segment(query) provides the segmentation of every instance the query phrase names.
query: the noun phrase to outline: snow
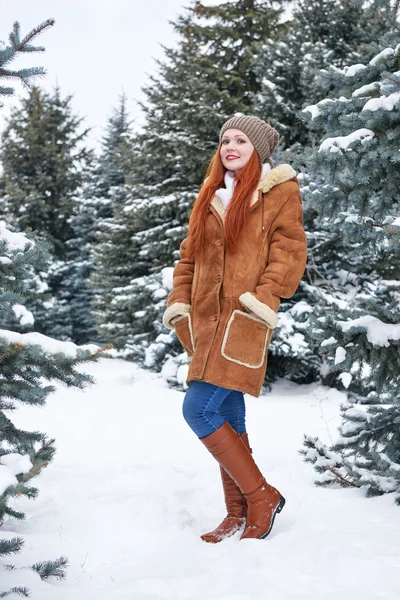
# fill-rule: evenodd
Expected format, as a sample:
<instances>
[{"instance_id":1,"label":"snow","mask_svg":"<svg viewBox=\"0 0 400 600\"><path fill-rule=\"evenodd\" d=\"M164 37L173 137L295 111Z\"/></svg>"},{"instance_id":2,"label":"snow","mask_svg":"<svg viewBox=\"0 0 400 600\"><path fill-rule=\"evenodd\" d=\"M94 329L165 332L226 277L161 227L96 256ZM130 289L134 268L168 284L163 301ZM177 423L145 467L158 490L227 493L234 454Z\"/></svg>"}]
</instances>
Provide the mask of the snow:
<instances>
[{"instance_id":1,"label":"snow","mask_svg":"<svg viewBox=\"0 0 400 600\"><path fill-rule=\"evenodd\" d=\"M28 455L21 455L17 453L11 453L0 456L0 497L8 486L17 485L18 481L15 475L29 472L33 466Z\"/></svg>"},{"instance_id":2,"label":"snow","mask_svg":"<svg viewBox=\"0 0 400 600\"><path fill-rule=\"evenodd\" d=\"M167 292L166 290L162 288L158 288L153 292L152 297L154 301L159 300L166 297L167 296Z\"/></svg>"},{"instance_id":3,"label":"snow","mask_svg":"<svg viewBox=\"0 0 400 600\"><path fill-rule=\"evenodd\" d=\"M86 351L91 355L99 351L99 347L93 344L89 344L78 346L72 342L65 342L50 338L40 333L34 332L23 334L7 330L0 329L0 339L4 339L8 341L9 344L19 344L33 346L40 346L44 352L52 354L61 353L69 357L75 358L78 354L78 350Z\"/></svg>"},{"instance_id":4,"label":"snow","mask_svg":"<svg viewBox=\"0 0 400 600\"><path fill-rule=\"evenodd\" d=\"M35 244L30 240L22 233L14 233L10 231L0 224L0 240L7 242L8 250L23 250L27 245L31 246Z\"/></svg>"},{"instance_id":5,"label":"snow","mask_svg":"<svg viewBox=\"0 0 400 600\"><path fill-rule=\"evenodd\" d=\"M165 267L161 270L162 284L163 288L167 290L172 290L173 284L173 274L174 268L172 267Z\"/></svg>"},{"instance_id":6,"label":"snow","mask_svg":"<svg viewBox=\"0 0 400 600\"><path fill-rule=\"evenodd\" d=\"M265 77L262 81L262 84L269 88L269 89L274 90L276 89L277 85L270 80L266 78Z\"/></svg>"},{"instance_id":7,"label":"snow","mask_svg":"<svg viewBox=\"0 0 400 600\"><path fill-rule=\"evenodd\" d=\"M338 136L325 139L321 144L319 148L319 152L324 151L337 152L341 149L346 150L348 149L349 145L359 140L361 143L374 137L374 132L369 129L365 128L361 128L351 133L346 136Z\"/></svg>"},{"instance_id":8,"label":"snow","mask_svg":"<svg viewBox=\"0 0 400 600\"><path fill-rule=\"evenodd\" d=\"M18 482L17 478L13 475L9 468L0 464L0 497L9 486L17 486ZM0 533L0 535L0 541L2 538ZM0 589L0 595L2 590Z\"/></svg>"},{"instance_id":9,"label":"snow","mask_svg":"<svg viewBox=\"0 0 400 600\"><path fill-rule=\"evenodd\" d=\"M8 468L13 475L16 475L29 472L33 466L28 454L23 455L16 453L10 453L4 455L0 457L0 463Z\"/></svg>"},{"instance_id":10,"label":"snow","mask_svg":"<svg viewBox=\"0 0 400 600\"><path fill-rule=\"evenodd\" d=\"M345 361L346 357L346 351L342 346L341 348L340 346L336 348L335 355L335 364L339 364Z\"/></svg>"},{"instance_id":11,"label":"snow","mask_svg":"<svg viewBox=\"0 0 400 600\"><path fill-rule=\"evenodd\" d=\"M345 222L352 223L359 223L361 219L360 215L349 215L345 218Z\"/></svg>"},{"instance_id":12,"label":"snow","mask_svg":"<svg viewBox=\"0 0 400 600\"><path fill-rule=\"evenodd\" d=\"M393 48L389 47L383 50L370 60L369 63L371 66L375 66L377 64L383 59L385 59L395 54L395 50Z\"/></svg>"},{"instance_id":13,"label":"snow","mask_svg":"<svg viewBox=\"0 0 400 600\"><path fill-rule=\"evenodd\" d=\"M329 293L325 292L322 288L319 288L319 294L329 305L334 306L342 310L348 308L349 299L347 295L341 294L336 295ZM318 321L322 323L326 321L325 317L318 317ZM306 283L304 285L306 290L312 290L313 288Z\"/></svg>"},{"instance_id":14,"label":"snow","mask_svg":"<svg viewBox=\"0 0 400 600\"><path fill-rule=\"evenodd\" d=\"M346 389L348 388L352 380L352 376L350 373L346 372L341 372L338 377L341 381L343 385Z\"/></svg>"},{"instance_id":15,"label":"snow","mask_svg":"<svg viewBox=\"0 0 400 600\"><path fill-rule=\"evenodd\" d=\"M390 345L390 341L396 341L400 340L400 324L388 324L383 322L379 319L371 315L366 315L355 319L347 321L339 321L337 322L343 331L347 331L354 327L361 327L366 329L367 338L370 343L377 346L383 346L387 347Z\"/></svg>"},{"instance_id":16,"label":"snow","mask_svg":"<svg viewBox=\"0 0 400 600\"><path fill-rule=\"evenodd\" d=\"M266 540L239 540L240 533L216 545L205 544L198 535L216 526L225 514L218 466L184 421L181 412L183 392L168 388L163 378L122 360L100 359L98 363L87 363L82 370L93 374L98 383L83 391L59 387L43 409L25 406L12 413L16 426L45 431L56 438L57 453L53 462L34 483L41 489L37 500L13 499L12 506L26 512L26 521L6 520L0 531L0 539L24 536L24 550L6 561L20 566L65 555L69 561L66 581L44 582L32 571L20 570L0 574L2 585L28 585L33 599L48 600L251 600L272 598L276 600L392 600L398 597L398 578L400 521L393 494L366 499L365 489L319 488L313 484L318 475L297 451L302 447L303 434L318 435L325 444L336 438L340 405L347 398L342 392L313 384L301 386L282 380L273 386L273 393L256 398L246 395L247 425L254 458L269 481L284 493L287 503Z\"/></svg>"},{"instance_id":17,"label":"snow","mask_svg":"<svg viewBox=\"0 0 400 600\"><path fill-rule=\"evenodd\" d=\"M301 112L309 112L311 115L311 119L313 120L318 117L321 113L321 107L323 107L328 104L332 104L334 101L331 99L323 99L315 105L310 105L301 110L303 111Z\"/></svg>"},{"instance_id":18,"label":"snow","mask_svg":"<svg viewBox=\"0 0 400 600\"><path fill-rule=\"evenodd\" d=\"M342 96L337 99L333 99L327 98L322 100L315 105L310 105L301 110L304 112L309 112L311 115L311 121L321 115L321 109L326 105L333 104L336 102L349 103L351 100L343 96Z\"/></svg>"},{"instance_id":19,"label":"snow","mask_svg":"<svg viewBox=\"0 0 400 600\"><path fill-rule=\"evenodd\" d=\"M395 92L387 96L382 96L378 98L373 98L367 101L362 110L363 111L369 110L372 111L376 111L381 109L384 110L392 111L395 106L400 102L400 92Z\"/></svg>"},{"instance_id":20,"label":"snow","mask_svg":"<svg viewBox=\"0 0 400 600\"><path fill-rule=\"evenodd\" d=\"M374 83L367 84L360 87L353 91L352 96L355 97L359 97L365 95L370 95L370 93L380 89L380 83L378 82L372 82Z\"/></svg>"},{"instance_id":21,"label":"snow","mask_svg":"<svg viewBox=\"0 0 400 600\"><path fill-rule=\"evenodd\" d=\"M19 304L15 304L11 307L16 317L19 321L20 326L21 325L33 325L35 321L34 322L34 317L32 312L27 309L24 305Z\"/></svg>"},{"instance_id":22,"label":"snow","mask_svg":"<svg viewBox=\"0 0 400 600\"><path fill-rule=\"evenodd\" d=\"M290 310L290 312L293 316L297 318L305 314L313 313L314 311L314 307L310 305L310 304L303 300L302 300L300 301L299 301L295 304L293 306ZM283 312L282 315L284 314Z\"/></svg>"},{"instance_id":23,"label":"snow","mask_svg":"<svg viewBox=\"0 0 400 600\"><path fill-rule=\"evenodd\" d=\"M338 343L337 342L336 337L335 339L332 335L331 337L326 339L322 341L320 345L323 347L326 346L334 344Z\"/></svg>"},{"instance_id":24,"label":"snow","mask_svg":"<svg viewBox=\"0 0 400 600\"><path fill-rule=\"evenodd\" d=\"M345 76L348 77L352 77L356 75L367 68L365 65L361 64L355 64L348 67L345 67Z\"/></svg>"}]
</instances>

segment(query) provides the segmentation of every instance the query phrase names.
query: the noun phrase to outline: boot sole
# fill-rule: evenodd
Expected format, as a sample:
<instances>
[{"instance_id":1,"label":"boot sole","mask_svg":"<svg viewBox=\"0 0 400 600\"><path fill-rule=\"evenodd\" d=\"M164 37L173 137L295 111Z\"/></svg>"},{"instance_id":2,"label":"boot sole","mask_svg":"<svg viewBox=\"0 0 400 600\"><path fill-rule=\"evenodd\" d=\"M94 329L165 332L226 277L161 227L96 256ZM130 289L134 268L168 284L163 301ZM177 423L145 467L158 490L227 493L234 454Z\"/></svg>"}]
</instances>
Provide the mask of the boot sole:
<instances>
[{"instance_id":1,"label":"boot sole","mask_svg":"<svg viewBox=\"0 0 400 600\"><path fill-rule=\"evenodd\" d=\"M276 514L276 513L280 513L285 505L286 501L284 497L282 495L273 513L270 526L267 532L259 538L257 539L264 539L268 536L272 529L274 522Z\"/></svg>"}]
</instances>

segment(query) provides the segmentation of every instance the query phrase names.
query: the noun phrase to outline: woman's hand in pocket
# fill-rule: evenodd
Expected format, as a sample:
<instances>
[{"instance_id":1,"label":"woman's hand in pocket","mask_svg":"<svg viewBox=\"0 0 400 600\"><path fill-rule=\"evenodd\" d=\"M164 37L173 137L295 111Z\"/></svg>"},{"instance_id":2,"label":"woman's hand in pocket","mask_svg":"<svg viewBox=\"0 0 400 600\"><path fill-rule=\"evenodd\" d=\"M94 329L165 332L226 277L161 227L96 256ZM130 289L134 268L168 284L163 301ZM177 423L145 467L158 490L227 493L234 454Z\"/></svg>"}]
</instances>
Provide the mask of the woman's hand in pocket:
<instances>
[{"instance_id":1,"label":"woman's hand in pocket","mask_svg":"<svg viewBox=\"0 0 400 600\"><path fill-rule=\"evenodd\" d=\"M263 319L258 315L252 311L251 311L247 309L246 309L249 315L258 319L259 320L263 321Z\"/></svg>"},{"instance_id":2,"label":"woman's hand in pocket","mask_svg":"<svg viewBox=\"0 0 400 600\"><path fill-rule=\"evenodd\" d=\"M177 321L184 317L186 315L178 315L174 317L171 320L171 324L174 325L176 321Z\"/></svg>"}]
</instances>

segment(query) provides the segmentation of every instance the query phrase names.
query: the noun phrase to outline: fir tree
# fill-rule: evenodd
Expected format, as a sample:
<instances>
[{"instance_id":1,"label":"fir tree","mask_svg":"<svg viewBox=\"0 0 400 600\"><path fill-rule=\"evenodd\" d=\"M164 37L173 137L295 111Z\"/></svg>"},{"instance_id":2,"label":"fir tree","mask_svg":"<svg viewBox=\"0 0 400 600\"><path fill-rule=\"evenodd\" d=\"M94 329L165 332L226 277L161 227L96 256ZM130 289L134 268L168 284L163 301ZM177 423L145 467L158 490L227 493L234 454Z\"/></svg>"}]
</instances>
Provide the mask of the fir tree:
<instances>
[{"instance_id":1,"label":"fir tree","mask_svg":"<svg viewBox=\"0 0 400 600\"><path fill-rule=\"evenodd\" d=\"M66 241L72 236L69 220L73 212L74 197L82 181L82 173L89 156L82 144L89 130L79 131L82 120L72 114L71 96L62 99L59 87L54 89L51 95L35 87L30 90L28 97L21 100L21 107L15 108L9 118L2 136L2 148L0 157L3 167L4 188L6 196L7 221L16 229L21 231L34 230L43 238L52 243L54 256L58 259L65 259L66 251Z\"/></svg>"},{"instance_id":2,"label":"fir tree","mask_svg":"<svg viewBox=\"0 0 400 600\"><path fill-rule=\"evenodd\" d=\"M110 309L104 310L103 321L110 335L106 340L117 344L131 358L159 370L169 354L177 356L182 350L173 333L167 335L161 322L168 290L162 273L178 258L180 243L187 233L188 215L203 178L208 163L218 144L218 133L223 122L237 111L251 113L253 104L252 96L260 87L252 68L252 62L261 38L277 36L280 31L281 4L268 1L241 0L207 5L196 1L173 25L181 40L177 49L165 49L166 60L159 62L159 72L145 89L146 100L142 105L146 120L142 133L134 137L133 189L120 209L113 235L109 239L110 248L118 248L125 268L124 276L110 285ZM126 244L124 240L129 240L129 255Z\"/></svg>"},{"instance_id":3,"label":"fir tree","mask_svg":"<svg viewBox=\"0 0 400 600\"><path fill-rule=\"evenodd\" d=\"M31 278L33 269L45 269L48 258L42 241L35 242L23 234L9 231L0 222L0 423L0 526L6 518L24 519L24 514L12 507L12 498L18 496L35 497L39 491L30 483L50 462L55 451L54 441L42 433L22 430L15 426L10 417L20 403L43 406L47 397L55 389L50 380L81 388L92 381L91 376L79 372L76 368L82 362L95 359L100 351L97 347L80 348L60 343L39 334L23 334L5 329L3 323L10 321L9 316L15 307L19 306L18 314L24 314L24 297L27 293L27 283ZM42 70L33 68L15 72L7 70L9 63L19 51L37 51L29 42L46 26L54 22L50 21L31 32L21 41L19 35L19 24L15 23L10 39L11 46L0 50L1 77L21 77L27 83ZM17 572L8 564L9 556L20 551L23 545L23 538L16 538L0 540L0 570L3 574L1 579L3 586L6 572ZM42 579L53 577L63 578L67 562L64 556L54 561L49 561L33 564L30 568L37 572ZM16 580L11 589L0 589L0 598L13 594L27 596L30 591ZM13 90L1 87L0 94L9 96ZM2 563L4 557L7 561L6 566Z\"/></svg>"},{"instance_id":4,"label":"fir tree","mask_svg":"<svg viewBox=\"0 0 400 600\"><path fill-rule=\"evenodd\" d=\"M96 242L95 234L97 211L90 199L90 192L92 188L91 169L85 176L80 194L75 198L73 214L70 220L71 232L71 237L66 243L66 260L54 264L48 279L51 286L58 291L53 301L47 303L46 318L51 320L51 327L52 335L58 339L71 340L78 345L97 341L97 334L92 304L94 295L94 291L90 288L89 283L93 268L93 262L91 256L93 246Z\"/></svg>"},{"instance_id":5,"label":"fir tree","mask_svg":"<svg viewBox=\"0 0 400 600\"><path fill-rule=\"evenodd\" d=\"M96 325L95 310L101 315L103 305L107 303L106 282L113 278L113 269L122 269L121 257L114 258L113 247L108 245L109 232L114 222L114 212L125 199L132 158L130 134L130 124L126 107L126 95L122 94L119 99L119 106L111 113L102 142L102 151L99 157L91 156L91 162L83 176L80 191L73 199L73 212L68 222L71 231L70 237L66 242L66 260L56 263L47 277L49 287L57 291L54 301L48 308L47 316L51 315L51 334L60 339L71 339L76 343L80 344L96 340L102 333ZM99 254L103 259L95 273L95 259Z\"/></svg>"},{"instance_id":6,"label":"fir tree","mask_svg":"<svg viewBox=\"0 0 400 600\"><path fill-rule=\"evenodd\" d=\"M0 225L0 361L1 369L0 416L0 525L7 516L23 520L24 514L12 508L12 498L19 496L35 498L38 492L37 488L32 486L31 482L51 461L55 452L54 441L38 431L31 432L20 429L13 424L10 416L20 403L43 406L48 395L55 390L50 380L61 382L68 386L83 387L94 380L90 376L79 372L76 368L80 363L95 359L100 351L97 347L73 347L36 333L22 334L3 328L3 322L7 320L7 313L11 311L15 302L21 303L26 289L26 279L31 276L32 266L45 268L46 256L44 246L39 242L35 243L20 233L13 233ZM0 556L17 551L22 545L22 540L1 543ZM51 565L46 563L41 572L41 576L47 576L52 569ZM65 559L60 559L59 565L61 569Z\"/></svg>"},{"instance_id":7,"label":"fir tree","mask_svg":"<svg viewBox=\"0 0 400 600\"><path fill-rule=\"evenodd\" d=\"M325 354L331 377L331 382L348 389L349 402L342 406L342 420L337 441L329 448L311 436L305 438L306 449L300 451L320 475L318 485L336 484L365 488L367 497L395 491L396 501L400 505L400 436L399 432L400 408L400 309L400 243L399 199L400 179L399 159L400 127L400 31L397 5L381 2L383 15L390 18L391 31L374 44L375 55L370 59L371 47L367 51L368 60L341 69L333 68L326 71L337 94L305 109L305 114L323 134L324 139L311 159L313 179L321 181L320 185L309 182L308 199L318 207L322 243L318 251L324 276L319 283L319 299L313 319L313 334ZM335 251L330 258L326 250L334 247Z\"/></svg>"},{"instance_id":8,"label":"fir tree","mask_svg":"<svg viewBox=\"0 0 400 600\"><path fill-rule=\"evenodd\" d=\"M280 133L281 152L277 153L282 162L289 162L298 172L301 190L309 183L308 162L309 145L314 143L315 134L312 123L307 123L299 115L300 109L307 103L323 99L330 91L332 86L330 78L326 76L326 68L330 65L339 67L357 60L365 42L375 40L379 32L388 30L386 20L379 14L365 15L360 4L338 0L324 0L320 3L313 0L302 0L296 6L287 30L277 41L266 41L254 63L254 67L262 83L262 90L257 96L256 113L263 118L268 118ZM307 334L311 325L309 318L319 300L320 290L318 286L323 270L320 259L321 250L333 261L337 251L335 242L329 244L325 238L323 227L315 221L317 214L316 207L304 202L303 220L308 239L309 253L307 268L298 290L293 299L282 303L280 309L280 323L273 337L268 371L301 383L309 382L325 375L325 364L318 355L318 343ZM365 58L371 57L372 48L366 47L364 54Z\"/></svg>"},{"instance_id":9,"label":"fir tree","mask_svg":"<svg viewBox=\"0 0 400 600\"><path fill-rule=\"evenodd\" d=\"M143 88L147 101L140 103L146 119L145 131L137 140L138 153L135 162L134 183L145 186L151 186L151 190L163 195L197 189L203 178L205 169L218 141L218 133L222 123L236 112L251 112L254 104L253 96L260 88L260 84L256 78L252 63L260 41L266 37L275 39L282 29L280 19L283 2L276 3L269 0L237 0L230 2L203 5L198 0L173 24L180 41L178 49L165 49L165 61L158 62L159 74L150 77L150 84Z\"/></svg>"},{"instance_id":10,"label":"fir tree","mask_svg":"<svg viewBox=\"0 0 400 600\"><path fill-rule=\"evenodd\" d=\"M300 0L295 7L291 21L287 23L287 32L279 38L278 42L267 38L253 66L263 85L256 104L257 116L270 119L271 124L277 128L281 136L280 145L287 148L297 144L304 146L311 143L312 137L304 121L298 117L298 112L308 104L322 100L329 92L329 79L321 76L321 71L329 66L341 67L357 62L359 49L362 45L373 41L385 30L386 21L376 14L371 17L364 14L362 3L350 2L346 0Z\"/></svg>"},{"instance_id":11,"label":"fir tree","mask_svg":"<svg viewBox=\"0 0 400 600\"><path fill-rule=\"evenodd\" d=\"M113 329L114 321L109 319L109 312L113 311L112 301L113 295L112 291L116 286L130 281L124 274L132 268L130 252L131 242L129 235L120 223L119 214L124 207L131 192L131 175L134 159L131 124L126 105L126 95L122 94L119 99L119 103L110 115L102 142L102 149L91 177L91 184L85 191L84 206L89 207L95 217L92 228L93 243L90 253L90 260L92 264L89 290L93 297L93 308L98 334L102 340L114 337L114 343L118 348L118 331L114 331L116 335L111 334L109 328Z\"/></svg>"},{"instance_id":12,"label":"fir tree","mask_svg":"<svg viewBox=\"0 0 400 600\"><path fill-rule=\"evenodd\" d=\"M51 242L51 251L54 259L47 271L37 273L37 288L47 293L47 303L44 311L41 303L33 302L29 307L35 317L35 330L65 340L72 338L74 328L66 301L69 293L65 294L67 283L64 279L68 257L68 241L75 235L71 221L82 183L84 168L88 166L93 154L82 145L88 131L79 132L82 120L72 114L71 97L62 98L58 87L49 95L38 88L32 88L28 97L22 100L22 106L13 112L3 135L3 147L0 157L3 164L3 183L6 220L15 231L35 230L41 239Z\"/></svg>"}]
</instances>

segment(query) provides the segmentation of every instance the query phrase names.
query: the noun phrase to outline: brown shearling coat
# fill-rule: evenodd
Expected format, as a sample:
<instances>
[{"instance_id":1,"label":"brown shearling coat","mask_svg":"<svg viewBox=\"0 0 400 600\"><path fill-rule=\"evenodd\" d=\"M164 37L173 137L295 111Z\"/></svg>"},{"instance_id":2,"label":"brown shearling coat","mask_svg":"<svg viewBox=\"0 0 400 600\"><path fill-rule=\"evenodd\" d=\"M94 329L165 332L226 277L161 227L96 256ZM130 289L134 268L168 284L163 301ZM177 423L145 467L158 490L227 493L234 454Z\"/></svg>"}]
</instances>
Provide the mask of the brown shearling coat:
<instances>
[{"instance_id":1,"label":"brown shearling coat","mask_svg":"<svg viewBox=\"0 0 400 600\"><path fill-rule=\"evenodd\" d=\"M168 329L174 329L178 338L188 355L189 367L186 383L197 380L259 396L266 372L268 349L274 329L278 322L278 310L281 298L289 298L295 293L305 269L307 250L306 236L302 224L302 205L298 181L294 170L288 163L273 168L261 182L250 200L250 211L235 254L225 249L224 232L225 208L217 195L212 198L207 216L203 248L194 261L188 260L186 249L187 237L180 244L180 259L173 271L173 288L168 297L163 323Z\"/></svg>"}]
</instances>

